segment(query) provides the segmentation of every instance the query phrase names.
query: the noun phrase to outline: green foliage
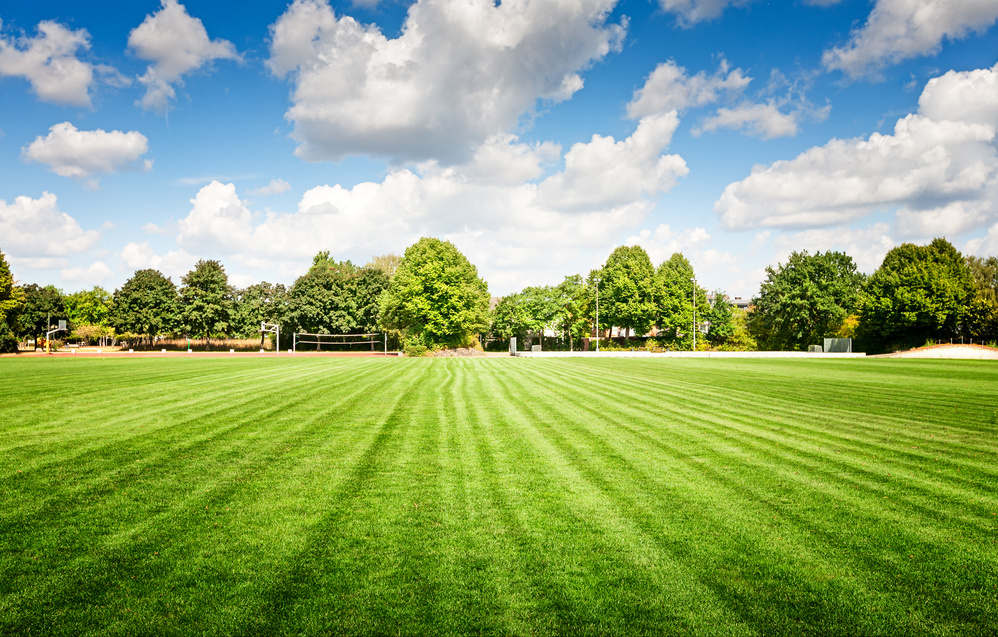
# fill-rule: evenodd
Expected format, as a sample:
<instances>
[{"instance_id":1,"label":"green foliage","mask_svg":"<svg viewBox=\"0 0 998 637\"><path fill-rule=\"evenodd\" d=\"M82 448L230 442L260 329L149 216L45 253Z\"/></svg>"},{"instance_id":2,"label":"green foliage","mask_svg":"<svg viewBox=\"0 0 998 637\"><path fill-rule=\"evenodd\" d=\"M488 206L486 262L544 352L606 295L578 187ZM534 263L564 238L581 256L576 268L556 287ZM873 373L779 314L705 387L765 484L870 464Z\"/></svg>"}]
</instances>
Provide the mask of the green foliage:
<instances>
[{"instance_id":1,"label":"green foliage","mask_svg":"<svg viewBox=\"0 0 998 637\"><path fill-rule=\"evenodd\" d=\"M408 339L418 335L428 344L452 347L468 344L475 335L489 329L489 295L487 285L478 275L477 270L453 244L433 238L423 238L407 249L391 282L380 298L381 320L386 327L403 331Z\"/></svg>"},{"instance_id":2,"label":"green foliage","mask_svg":"<svg viewBox=\"0 0 998 637\"><path fill-rule=\"evenodd\" d=\"M113 298L112 294L96 285L92 290L85 290L66 295L64 299L66 313L71 324L75 326L89 325L94 326L109 326L111 321Z\"/></svg>"},{"instance_id":3,"label":"green foliage","mask_svg":"<svg viewBox=\"0 0 998 637\"><path fill-rule=\"evenodd\" d=\"M330 259L326 251L317 255L309 272L297 279L288 293L288 319L294 330L299 332L329 334L368 333L378 329L378 300L388 284L388 275L376 268L358 268L349 261L340 262Z\"/></svg>"},{"instance_id":4,"label":"green foliage","mask_svg":"<svg viewBox=\"0 0 998 637\"><path fill-rule=\"evenodd\" d=\"M234 291L228 283L227 275L221 263L215 260L199 260L193 269L182 278L182 286L179 291L181 324L190 337L207 339L226 337L229 332L234 311Z\"/></svg>"},{"instance_id":5,"label":"green foliage","mask_svg":"<svg viewBox=\"0 0 998 637\"><path fill-rule=\"evenodd\" d=\"M966 323L968 336L976 341L991 341L998 340L998 259L994 256L984 259L968 255L966 262L974 282L975 291L967 312Z\"/></svg>"},{"instance_id":6,"label":"green foliage","mask_svg":"<svg viewBox=\"0 0 998 637\"><path fill-rule=\"evenodd\" d=\"M4 253L0 250L0 353L17 352L17 340L13 333L18 324L18 318L24 305L24 292L20 287L16 286Z\"/></svg>"},{"instance_id":7,"label":"green foliage","mask_svg":"<svg viewBox=\"0 0 998 637\"><path fill-rule=\"evenodd\" d=\"M655 271L645 250L639 246L620 246L613 251L601 271L599 288L600 302L600 328L610 328L614 326L634 330L637 335L644 335L654 325L657 313Z\"/></svg>"},{"instance_id":8,"label":"green foliage","mask_svg":"<svg viewBox=\"0 0 998 637\"><path fill-rule=\"evenodd\" d=\"M670 258L661 264L656 272L655 279L656 322L663 336L673 349L692 350L694 322L699 326L705 321L710 321L711 306L707 299L706 290L695 283L695 275L692 265L681 253L674 253Z\"/></svg>"},{"instance_id":9,"label":"green foliage","mask_svg":"<svg viewBox=\"0 0 998 637\"><path fill-rule=\"evenodd\" d=\"M67 320L63 294L52 285L42 287L36 284L28 284L22 288L24 301L18 320L19 328L17 332L18 336L35 338L43 337L50 328L49 325L57 325L58 320Z\"/></svg>"},{"instance_id":10,"label":"green foliage","mask_svg":"<svg viewBox=\"0 0 998 637\"><path fill-rule=\"evenodd\" d=\"M823 338L834 335L840 328L847 317L857 307L864 277L857 269L851 257L843 253L830 251L811 255L805 251L792 253L785 264L766 267L767 279L762 283L759 296L752 301L753 307L750 317L749 327L761 348L768 350L806 350L809 345L821 343Z\"/></svg>"},{"instance_id":11,"label":"green foliage","mask_svg":"<svg viewBox=\"0 0 998 637\"><path fill-rule=\"evenodd\" d=\"M288 314L288 294L284 285L261 282L240 290L236 294L235 308L232 320L232 335L237 338L250 338L261 337L261 344L265 335L259 330L262 322L284 324Z\"/></svg>"},{"instance_id":12,"label":"green foliage","mask_svg":"<svg viewBox=\"0 0 998 637\"><path fill-rule=\"evenodd\" d=\"M144 269L135 272L131 278L119 289L114 292L112 323L119 333L132 333L146 336L151 343L154 337L174 333L178 323L178 313L179 301L175 284L168 278L163 276L158 270Z\"/></svg>"},{"instance_id":13,"label":"green foliage","mask_svg":"<svg viewBox=\"0 0 998 637\"><path fill-rule=\"evenodd\" d=\"M722 351L755 351L759 349L758 344L748 328L750 309L736 309L732 316L732 333L723 344L719 345L718 349Z\"/></svg>"},{"instance_id":14,"label":"green foliage","mask_svg":"<svg viewBox=\"0 0 998 637\"><path fill-rule=\"evenodd\" d=\"M378 256L371 259L371 261L364 266L366 268L379 270L385 273L390 280L393 277L401 260L401 256L391 253Z\"/></svg>"},{"instance_id":15,"label":"green foliage","mask_svg":"<svg viewBox=\"0 0 998 637\"><path fill-rule=\"evenodd\" d=\"M713 302L706 303L699 320L709 324L706 340L711 346L719 347L725 344L733 337L735 329L734 322L734 316L737 308L729 302L724 292L720 290L715 290Z\"/></svg>"},{"instance_id":16,"label":"green foliage","mask_svg":"<svg viewBox=\"0 0 998 637\"><path fill-rule=\"evenodd\" d=\"M524 338L529 328L529 321L525 307L519 294L515 293L500 298L491 314L491 325L490 332L493 339L508 341L511 337Z\"/></svg>"},{"instance_id":17,"label":"green foliage","mask_svg":"<svg viewBox=\"0 0 998 637\"><path fill-rule=\"evenodd\" d=\"M899 347L917 347L930 340L946 340L960 336L970 303L975 293L975 285L967 264L959 252L945 239L937 238L928 245L922 246L906 243L888 252L881 266L870 278L865 288L860 307L859 337L867 351L879 351Z\"/></svg>"}]
</instances>

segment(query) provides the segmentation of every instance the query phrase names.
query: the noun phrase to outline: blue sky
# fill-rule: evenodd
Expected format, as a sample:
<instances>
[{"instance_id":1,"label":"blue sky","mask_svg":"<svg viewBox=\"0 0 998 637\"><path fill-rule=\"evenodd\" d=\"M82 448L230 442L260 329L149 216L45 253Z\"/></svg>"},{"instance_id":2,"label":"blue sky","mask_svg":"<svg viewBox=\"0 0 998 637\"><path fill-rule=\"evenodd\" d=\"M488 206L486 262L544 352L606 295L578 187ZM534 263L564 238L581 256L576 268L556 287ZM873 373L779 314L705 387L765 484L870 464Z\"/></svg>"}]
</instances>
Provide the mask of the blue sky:
<instances>
[{"instance_id":1,"label":"blue sky","mask_svg":"<svg viewBox=\"0 0 998 637\"><path fill-rule=\"evenodd\" d=\"M235 285L294 281L320 249L361 264L383 253L400 253L421 236L446 237L466 253L497 296L599 267L617 245L643 246L657 265L678 250L691 259L701 284L739 297L755 294L766 269L796 250L844 250L871 273L892 246L944 236L966 254L998 254L998 3L993 0L563 0L503 2L468 0L239 2L169 2L23 3L0 8L0 246L21 283L55 284L68 292L97 285L114 290L139 268L157 268L177 281L201 258L221 260Z\"/></svg>"}]
</instances>

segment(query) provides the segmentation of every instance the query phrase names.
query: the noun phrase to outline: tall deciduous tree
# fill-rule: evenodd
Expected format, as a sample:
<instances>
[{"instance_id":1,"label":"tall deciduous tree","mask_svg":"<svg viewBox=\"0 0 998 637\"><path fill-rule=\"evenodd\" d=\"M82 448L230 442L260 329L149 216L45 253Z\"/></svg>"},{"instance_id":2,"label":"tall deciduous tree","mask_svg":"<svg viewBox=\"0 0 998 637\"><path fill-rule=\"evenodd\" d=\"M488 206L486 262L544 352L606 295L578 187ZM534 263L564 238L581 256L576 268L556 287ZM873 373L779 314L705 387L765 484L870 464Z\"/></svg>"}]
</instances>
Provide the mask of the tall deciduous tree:
<instances>
[{"instance_id":1,"label":"tall deciduous tree","mask_svg":"<svg viewBox=\"0 0 998 637\"><path fill-rule=\"evenodd\" d=\"M706 322L710 322L710 305L707 298L706 290L694 282L695 276L693 267L682 253L675 253L659 266L655 276L656 306L656 322L663 335L674 347L681 349L692 349L694 337L694 329Z\"/></svg>"},{"instance_id":2,"label":"tall deciduous tree","mask_svg":"<svg viewBox=\"0 0 998 637\"><path fill-rule=\"evenodd\" d=\"M309 272L297 279L288 294L288 313L290 322L295 330L308 333L343 334L372 332L378 328L378 305L380 296L388 284L388 275L380 269L366 267L360 269L349 261L338 262L330 258L328 252L320 252L315 258Z\"/></svg>"},{"instance_id":3,"label":"tall deciduous tree","mask_svg":"<svg viewBox=\"0 0 998 637\"><path fill-rule=\"evenodd\" d=\"M240 290L236 294L235 307L232 320L232 335L239 338L251 338L260 337L262 346L266 333L261 332L261 322L282 324L287 316L287 290L283 284L273 284L266 282L261 282Z\"/></svg>"},{"instance_id":4,"label":"tall deciduous tree","mask_svg":"<svg viewBox=\"0 0 998 637\"><path fill-rule=\"evenodd\" d=\"M785 264L766 267L767 279L762 283L759 296L752 300L753 309L749 317L750 329L762 348L776 350L804 350L811 344L819 344L824 337L831 336L839 329L851 311L857 306L864 278L857 270L852 258L844 253L830 251L811 255L805 251L792 253Z\"/></svg>"},{"instance_id":5,"label":"tall deciduous tree","mask_svg":"<svg viewBox=\"0 0 998 637\"><path fill-rule=\"evenodd\" d=\"M723 291L717 290L714 294L714 298L704 310L703 319L708 325L706 340L713 346L718 347L726 344L734 337L735 331L734 317L736 310L735 306L730 303Z\"/></svg>"},{"instance_id":6,"label":"tall deciduous tree","mask_svg":"<svg viewBox=\"0 0 998 637\"><path fill-rule=\"evenodd\" d=\"M601 327L610 327L615 326L626 329L632 329L639 335L646 333L655 322L657 306L655 295L654 268L645 250L639 246L620 246L613 251L602 269L599 286L600 302L600 319Z\"/></svg>"},{"instance_id":7,"label":"tall deciduous tree","mask_svg":"<svg viewBox=\"0 0 998 637\"><path fill-rule=\"evenodd\" d=\"M221 263L215 260L199 260L193 269L182 278L182 286L179 291L180 301L180 314L183 327L191 337L204 339L210 343L211 338L224 338L229 334L234 308L234 291L228 282L227 275Z\"/></svg>"},{"instance_id":8,"label":"tall deciduous tree","mask_svg":"<svg viewBox=\"0 0 998 637\"><path fill-rule=\"evenodd\" d=\"M0 250L0 353L17 352L17 341L14 333L16 328L18 317L24 304L24 293L15 283L5 256Z\"/></svg>"},{"instance_id":9,"label":"tall deciduous tree","mask_svg":"<svg viewBox=\"0 0 998 637\"><path fill-rule=\"evenodd\" d=\"M967 320L967 325L970 338L990 342L998 341L998 258L992 256L985 259L968 255L966 262L974 282L975 293L970 305Z\"/></svg>"},{"instance_id":10,"label":"tall deciduous tree","mask_svg":"<svg viewBox=\"0 0 998 637\"><path fill-rule=\"evenodd\" d=\"M970 302L975 292L974 282L963 256L945 239L937 238L928 245L903 244L888 252L881 266L870 278L864 292L860 310L859 336L868 349L885 349L920 346L930 340L955 338L962 333Z\"/></svg>"},{"instance_id":11,"label":"tall deciduous tree","mask_svg":"<svg viewBox=\"0 0 998 637\"><path fill-rule=\"evenodd\" d=\"M110 325L113 300L112 294L97 285L91 290L84 290L67 295L64 300L66 312L70 322L75 326L89 325L94 326L105 326Z\"/></svg>"},{"instance_id":12,"label":"tall deciduous tree","mask_svg":"<svg viewBox=\"0 0 998 637\"><path fill-rule=\"evenodd\" d=\"M63 295L55 286L40 286L36 284L30 284L23 287L24 301L18 321L20 328L18 332L19 336L36 338L44 336L50 328L48 326L56 324L58 320L67 320Z\"/></svg>"},{"instance_id":13,"label":"tall deciduous tree","mask_svg":"<svg viewBox=\"0 0 998 637\"><path fill-rule=\"evenodd\" d=\"M150 343L157 336L173 333L177 327L178 298L175 284L157 270L151 269L137 270L114 295L112 318L112 323L118 332L132 333L146 336Z\"/></svg>"},{"instance_id":14,"label":"tall deciduous tree","mask_svg":"<svg viewBox=\"0 0 998 637\"><path fill-rule=\"evenodd\" d=\"M457 346L470 344L477 335L489 328L488 312L490 298L486 284L478 275L477 270L452 243L433 238L423 238L407 249L389 286L380 298L381 320L387 328L401 330L411 342L421 342L427 345Z\"/></svg>"}]
</instances>

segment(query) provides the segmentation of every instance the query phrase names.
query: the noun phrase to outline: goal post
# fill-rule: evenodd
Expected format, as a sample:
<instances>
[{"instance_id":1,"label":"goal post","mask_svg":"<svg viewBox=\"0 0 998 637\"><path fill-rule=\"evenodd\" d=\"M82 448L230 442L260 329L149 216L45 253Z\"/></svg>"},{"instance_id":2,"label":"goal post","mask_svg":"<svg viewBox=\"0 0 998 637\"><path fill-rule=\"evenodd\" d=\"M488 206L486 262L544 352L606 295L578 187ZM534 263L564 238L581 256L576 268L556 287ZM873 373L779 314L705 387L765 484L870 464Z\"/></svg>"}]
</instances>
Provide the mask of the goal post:
<instances>
[{"instance_id":1,"label":"goal post","mask_svg":"<svg viewBox=\"0 0 998 637\"><path fill-rule=\"evenodd\" d=\"M381 344L387 356L387 332L377 332L357 334L323 334L296 332L293 336L293 353L297 353L298 344L314 345L317 351L322 351L323 346L333 349L337 348L370 345L370 351L375 351L377 345Z\"/></svg>"}]
</instances>

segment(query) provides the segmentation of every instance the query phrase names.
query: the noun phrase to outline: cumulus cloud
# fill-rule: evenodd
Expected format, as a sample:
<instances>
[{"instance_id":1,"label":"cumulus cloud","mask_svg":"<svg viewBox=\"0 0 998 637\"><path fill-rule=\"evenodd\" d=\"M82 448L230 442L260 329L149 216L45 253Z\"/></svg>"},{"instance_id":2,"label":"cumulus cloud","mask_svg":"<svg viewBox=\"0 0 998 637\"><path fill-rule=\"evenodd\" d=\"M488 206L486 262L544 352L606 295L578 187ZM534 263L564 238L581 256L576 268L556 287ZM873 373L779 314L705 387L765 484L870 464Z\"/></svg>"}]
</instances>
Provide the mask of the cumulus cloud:
<instances>
[{"instance_id":1,"label":"cumulus cloud","mask_svg":"<svg viewBox=\"0 0 998 637\"><path fill-rule=\"evenodd\" d=\"M112 278L114 274L110 268L102 261L99 260L86 267L79 267L65 268L60 271L60 277L64 282L81 283L95 285Z\"/></svg>"},{"instance_id":2,"label":"cumulus cloud","mask_svg":"<svg viewBox=\"0 0 998 637\"><path fill-rule=\"evenodd\" d=\"M776 262L785 263L792 252L806 250L812 253L832 250L846 253L851 256L860 271L871 273L880 266L886 253L897 245L891 234L888 224L876 223L868 227L860 228L833 228L811 229L799 232L778 235L773 241L773 246L777 252Z\"/></svg>"},{"instance_id":3,"label":"cumulus cloud","mask_svg":"<svg viewBox=\"0 0 998 637\"><path fill-rule=\"evenodd\" d=\"M77 54L90 48L90 38L86 29L72 30L54 21L41 21L37 27L37 35L33 37L8 38L0 35L0 76L22 77L28 81L36 95L43 101L78 106L88 106L90 102L90 89L94 79L94 66L77 58Z\"/></svg>"},{"instance_id":4,"label":"cumulus cloud","mask_svg":"<svg viewBox=\"0 0 998 637\"><path fill-rule=\"evenodd\" d=\"M672 61L659 64L646 80L644 86L636 91L631 101L627 106L627 113L630 118L634 119L675 110L680 111L717 102L724 95L737 94L746 88L753 79L744 75L740 68L731 70L726 60L722 59L716 72L710 75L702 71L690 77L685 68Z\"/></svg>"},{"instance_id":5,"label":"cumulus cloud","mask_svg":"<svg viewBox=\"0 0 998 637\"><path fill-rule=\"evenodd\" d=\"M848 44L824 51L822 61L827 70L840 70L852 78L875 77L883 67L914 57L938 52L944 38L959 39L974 31L982 32L994 24L998 16L998 4L992 0L963 0L956 2L949 0L877 0L865 24L853 32Z\"/></svg>"},{"instance_id":6,"label":"cumulus cloud","mask_svg":"<svg viewBox=\"0 0 998 637\"><path fill-rule=\"evenodd\" d=\"M22 148L22 156L25 160L46 164L52 172L64 177L85 178L96 173L110 173L133 169L149 170L152 164L151 160L139 161L148 150L148 139L137 131L124 132L120 131L107 132L101 129L90 131L79 131L69 121L52 126L47 137L38 136L30 145Z\"/></svg>"},{"instance_id":7,"label":"cumulus cloud","mask_svg":"<svg viewBox=\"0 0 998 637\"><path fill-rule=\"evenodd\" d=\"M121 263L127 271L134 271L142 269L155 269L177 281L193 268L199 258L183 250L168 251L165 255L158 255L148 242L130 242L123 247L121 255Z\"/></svg>"},{"instance_id":8,"label":"cumulus cloud","mask_svg":"<svg viewBox=\"0 0 998 637\"><path fill-rule=\"evenodd\" d=\"M182 84L182 77L189 72L199 69L217 59L240 60L233 43L223 39L211 40L201 20L190 16L184 6L175 0L163 0L161 10L151 15L147 15L144 21L129 34L128 45L138 58L153 62L138 79L147 89L140 102L143 108L162 113L168 109L170 102L175 96L174 84Z\"/></svg>"},{"instance_id":9,"label":"cumulus cloud","mask_svg":"<svg viewBox=\"0 0 998 637\"><path fill-rule=\"evenodd\" d=\"M463 162L487 139L509 132L541 100L556 102L567 99L584 85L579 73L620 46L626 27L605 22L616 0L559 0L552 2L496 3L490 0L419 0L410 7L399 37L388 39L375 25L362 25L349 16L337 17L326 0L296 0L271 28L270 70L278 77L293 77L292 105L285 116L294 123L293 137L300 142L295 154L309 161L336 160L349 155L379 155L401 160L437 159L452 163Z\"/></svg>"},{"instance_id":10,"label":"cumulus cloud","mask_svg":"<svg viewBox=\"0 0 998 637\"><path fill-rule=\"evenodd\" d=\"M81 253L95 247L101 235L97 230L83 230L74 218L59 210L56 195L46 192L36 199L25 196L18 197L10 204L0 198L0 235L3 239L3 251L13 257L30 258L59 257Z\"/></svg>"},{"instance_id":11,"label":"cumulus cloud","mask_svg":"<svg viewBox=\"0 0 998 637\"><path fill-rule=\"evenodd\" d=\"M765 139L796 135L802 118L821 120L827 117L828 109L816 109L794 85L788 82L778 71L774 71L768 86L761 92L771 95L776 92L786 90L785 94L779 97L771 96L758 103L744 97L744 92L753 80L740 69L732 69L723 58L713 75L702 71L693 76L673 61L659 64L633 96L627 107L628 116L633 119L673 111L679 112L724 101L731 102L731 106L720 107L692 130L694 135L724 129L738 130Z\"/></svg>"},{"instance_id":12,"label":"cumulus cloud","mask_svg":"<svg viewBox=\"0 0 998 637\"><path fill-rule=\"evenodd\" d=\"M919 102L919 111L898 120L891 135L875 133L864 139L832 140L823 146L811 148L792 160L754 167L750 176L728 186L713 208L729 229L815 227L840 225L866 216L875 211L897 211L898 232L929 235L950 232L963 232L978 228L998 214L998 150L995 143L998 130L998 65L992 68L967 72L950 72L927 83Z\"/></svg>"},{"instance_id":13,"label":"cumulus cloud","mask_svg":"<svg viewBox=\"0 0 998 637\"><path fill-rule=\"evenodd\" d=\"M745 104L730 108L719 108L715 115L707 118L694 132L698 133L702 131L713 132L720 128L724 128L736 130L745 130L754 135L766 139L796 135L798 131L798 120L800 112L782 113L773 101L763 104Z\"/></svg>"},{"instance_id":14,"label":"cumulus cloud","mask_svg":"<svg viewBox=\"0 0 998 637\"><path fill-rule=\"evenodd\" d=\"M249 194L255 196L267 196L286 192L292 188L289 182L279 178L277 179L272 179L267 186L252 190L249 191Z\"/></svg>"},{"instance_id":15,"label":"cumulus cloud","mask_svg":"<svg viewBox=\"0 0 998 637\"><path fill-rule=\"evenodd\" d=\"M718 18L728 6L736 7L748 5L752 0L659 0L659 4L664 11L675 14L680 25L688 27L698 22Z\"/></svg>"},{"instance_id":16,"label":"cumulus cloud","mask_svg":"<svg viewBox=\"0 0 998 637\"><path fill-rule=\"evenodd\" d=\"M303 262L320 250L330 250L336 255L368 255L402 250L421 236L440 236L454 241L499 285L519 290L530 277L541 277L543 268L529 269L526 262L548 263L551 270L594 267L590 262L578 266L579 254L604 246L609 232L632 230L652 209L656 195L671 188L687 169L681 157L663 154L677 123L674 113L643 120L632 135L622 140L596 135L590 142L573 146L564 156L565 170L548 175L549 164L561 158L557 146L524 144L508 134L487 141L469 163L455 166L428 161L414 168L395 168L380 182L359 183L353 187L321 186L305 191L294 213L254 212L231 183L213 182L203 187L191 201L190 213L178 222L178 246L195 254L225 253L243 266L265 263L272 269ZM490 166L507 165L508 171L492 174Z\"/></svg>"}]
</instances>

